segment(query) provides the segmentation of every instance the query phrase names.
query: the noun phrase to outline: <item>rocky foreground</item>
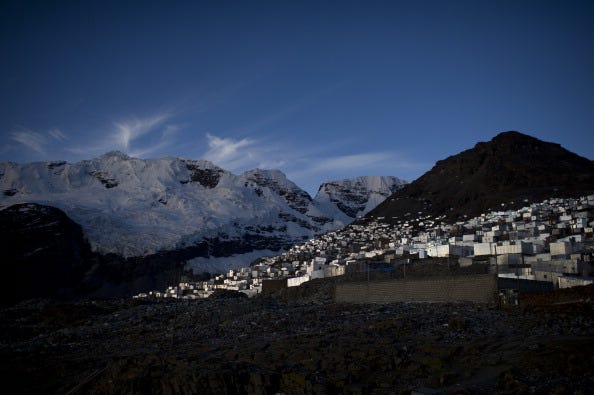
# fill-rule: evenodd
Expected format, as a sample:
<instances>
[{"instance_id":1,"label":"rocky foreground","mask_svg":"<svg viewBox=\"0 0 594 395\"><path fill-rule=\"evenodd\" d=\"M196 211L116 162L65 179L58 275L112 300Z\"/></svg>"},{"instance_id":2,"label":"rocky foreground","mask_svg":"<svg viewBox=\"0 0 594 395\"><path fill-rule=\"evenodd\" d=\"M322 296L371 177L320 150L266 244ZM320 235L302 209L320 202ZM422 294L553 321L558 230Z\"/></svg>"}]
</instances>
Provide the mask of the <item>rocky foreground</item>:
<instances>
[{"instance_id":1,"label":"rocky foreground","mask_svg":"<svg viewBox=\"0 0 594 395\"><path fill-rule=\"evenodd\" d=\"M594 330L592 308L594 287L587 287L523 300L521 307L507 310L484 305L403 303L380 305L337 304L331 301L331 283L316 287L315 281L311 289L283 297L225 298L186 302L176 301L102 300L61 303L44 300L33 300L0 310L0 368L3 386L17 389L17 393L104 394L196 393L213 394L290 394L322 393L403 394L425 387L447 394L534 393L581 394L594 393Z\"/></svg>"}]
</instances>

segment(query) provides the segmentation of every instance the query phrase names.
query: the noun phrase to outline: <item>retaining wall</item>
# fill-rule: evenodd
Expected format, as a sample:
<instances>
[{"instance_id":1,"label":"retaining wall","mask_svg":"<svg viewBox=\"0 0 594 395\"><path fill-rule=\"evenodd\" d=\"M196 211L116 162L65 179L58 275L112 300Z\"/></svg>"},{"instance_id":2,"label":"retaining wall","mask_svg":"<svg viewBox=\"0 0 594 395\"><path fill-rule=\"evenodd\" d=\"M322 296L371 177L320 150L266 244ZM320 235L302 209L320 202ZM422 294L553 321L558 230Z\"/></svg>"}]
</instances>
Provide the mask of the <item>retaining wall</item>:
<instances>
[{"instance_id":1,"label":"retaining wall","mask_svg":"<svg viewBox=\"0 0 594 395\"><path fill-rule=\"evenodd\" d=\"M270 294L281 290L287 288L288 284L287 278L282 278L284 279L273 279L263 280L262 283L262 294Z\"/></svg>"},{"instance_id":2,"label":"retaining wall","mask_svg":"<svg viewBox=\"0 0 594 395\"><path fill-rule=\"evenodd\" d=\"M478 274L476 275L468 275L418 278L410 279L397 279L372 281L342 282L336 283L334 299L338 302L363 303L384 303L409 301L430 302L457 302L496 303L497 289L497 278L495 274Z\"/></svg>"}]
</instances>

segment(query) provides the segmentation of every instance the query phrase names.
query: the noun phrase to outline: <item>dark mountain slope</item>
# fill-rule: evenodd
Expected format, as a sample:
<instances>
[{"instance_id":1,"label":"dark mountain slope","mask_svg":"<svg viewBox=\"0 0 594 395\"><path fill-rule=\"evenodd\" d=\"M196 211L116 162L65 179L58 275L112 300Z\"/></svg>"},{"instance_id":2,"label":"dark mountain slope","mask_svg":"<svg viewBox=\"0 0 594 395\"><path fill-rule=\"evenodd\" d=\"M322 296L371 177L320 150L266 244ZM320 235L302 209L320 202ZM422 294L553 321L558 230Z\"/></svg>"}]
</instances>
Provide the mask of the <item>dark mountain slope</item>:
<instances>
[{"instance_id":1,"label":"dark mountain slope","mask_svg":"<svg viewBox=\"0 0 594 395\"><path fill-rule=\"evenodd\" d=\"M27 297L68 297L79 292L83 275L93 264L90 249L83 237L81 228L67 217L63 212L55 208L33 204L19 204L0 211L0 250L2 254L1 301L6 302L14 301Z\"/></svg>"},{"instance_id":2,"label":"dark mountain slope","mask_svg":"<svg viewBox=\"0 0 594 395\"><path fill-rule=\"evenodd\" d=\"M184 273L183 264L192 257L209 255L226 256L236 253L250 252L255 249L291 247L283 239L246 234L241 239L223 240L216 237L210 238L189 247L171 251L164 251L141 257L125 258L116 254L102 254L92 251L79 225L74 222L62 211L53 207L30 203L14 205L0 211L0 249L2 256L0 267L2 274L0 278L0 304L11 304L24 299L37 298L69 299L83 297L102 297L127 296L155 289L161 289L179 281L179 276Z\"/></svg>"},{"instance_id":3,"label":"dark mountain slope","mask_svg":"<svg viewBox=\"0 0 594 395\"><path fill-rule=\"evenodd\" d=\"M14 205L0 211L0 250L2 254L0 285L0 304L10 304L20 300L39 297L44 298L70 299L85 296L123 296L155 288L161 288L177 279L180 273L180 264L166 254L155 254L147 257L126 259L114 254L101 254L93 252L84 237L81 227L75 223L62 211L53 207L28 203Z\"/></svg>"},{"instance_id":4,"label":"dark mountain slope","mask_svg":"<svg viewBox=\"0 0 594 395\"><path fill-rule=\"evenodd\" d=\"M569 197L592 193L594 189L594 162L579 156L563 148L558 144L546 142L518 132L511 131L499 134L488 142L480 142L473 148L437 162L433 168L418 179L398 191L368 214L367 218L382 216L389 222L405 218L407 213L416 216L418 212L434 216L445 215L447 220L456 220L466 215L470 217L478 215L483 212L500 208L505 204L505 208L512 208L524 206L526 201L537 201L552 197Z\"/></svg>"}]
</instances>

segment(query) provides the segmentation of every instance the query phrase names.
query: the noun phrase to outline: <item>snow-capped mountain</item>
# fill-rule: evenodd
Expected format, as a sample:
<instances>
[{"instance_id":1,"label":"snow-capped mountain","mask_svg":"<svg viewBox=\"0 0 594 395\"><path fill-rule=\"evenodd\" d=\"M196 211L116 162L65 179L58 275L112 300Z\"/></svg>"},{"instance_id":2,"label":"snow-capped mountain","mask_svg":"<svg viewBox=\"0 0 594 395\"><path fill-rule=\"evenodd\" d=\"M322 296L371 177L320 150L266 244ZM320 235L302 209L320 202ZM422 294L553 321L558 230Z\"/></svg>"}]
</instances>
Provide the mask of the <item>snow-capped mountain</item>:
<instances>
[{"instance_id":1,"label":"snow-capped mountain","mask_svg":"<svg viewBox=\"0 0 594 395\"><path fill-rule=\"evenodd\" d=\"M408 183L393 176L367 176L353 179L347 179L323 183L320 187L316 195L315 200L320 206L326 207L329 213L337 209L339 212L332 215L334 218L351 219L364 215L386 199L386 198Z\"/></svg>"},{"instance_id":2,"label":"snow-capped mountain","mask_svg":"<svg viewBox=\"0 0 594 395\"><path fill-rule=\"evenodd\" d=\"M165 251L188 249L206 241L217 246L224 244L225 248L209 248L194 261L196 270L213 269L204 258L249 253L255 251L275 251L321 233L341 228L379 202L380 197L385 198L400 180L388 177L370 177L325 184L314 200L279 171L254 169L237 176L205 160L192 160L180 158L140 159L130 157L120 152L110 152L98 158L71 164L66 162L39 162L26 164L0 163L0 207L4 208L18 203L36 203L59 208L80 225L94 250L103 253L115 253L125 257L144 256ZM238 257L235 263L228 262L227 266L238 266L247 264Z\"/></svg>"}]
</instances>

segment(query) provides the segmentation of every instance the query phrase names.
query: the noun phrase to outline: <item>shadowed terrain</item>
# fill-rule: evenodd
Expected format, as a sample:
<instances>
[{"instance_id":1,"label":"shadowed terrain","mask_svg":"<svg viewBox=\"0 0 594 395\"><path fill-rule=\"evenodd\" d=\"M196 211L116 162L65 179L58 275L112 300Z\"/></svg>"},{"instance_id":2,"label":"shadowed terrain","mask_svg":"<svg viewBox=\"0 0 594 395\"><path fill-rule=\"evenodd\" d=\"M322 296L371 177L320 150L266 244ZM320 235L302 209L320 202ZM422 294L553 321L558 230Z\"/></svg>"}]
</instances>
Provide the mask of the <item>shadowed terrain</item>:
<instances>
[{"instance_id":1,"label":"shadowed terrain","mask_svg":"<svg viewBox=\"0 0 594 395\"><path fill-rule=\"evenodd\" d=\"M44 393L145 394L149 393L264 394L326 394L335 393L390 394L409 393L413 388L428 387L446 394L591 393L594 389L592 357L594 350L592 303L594 286L524 299L520 308L504 310L485 305L462 304L400 303L382 305L338 304L331 301L333 281L310 282L298 295L249 299L211 299L189 302L172 301L104 300L64 303L35 299L0 311L0 348L1 372L5 385L20 389L19 393Z\"/></svg>"},{"instance_id":2,"label":"shadowed terrain","mask_svg":"<svg viewBox=\"0 0 594 395\"><path fill-rule=\"evenodd\" d=\"M519 208L530 202L540 201L553 197L571 197L588 195L594 191L594 162L573 153L554 143L545 142L524 134L514 131L501 133L488 142L479 142L472 148L437 162L433 168L416 180L400 189L369 213L367 217L385 217L386 222L416 218L420 212L424 215L445 216L447 222L455 221L466 216L470 218L492 210Z\"/></svg>"}]
</instances>

